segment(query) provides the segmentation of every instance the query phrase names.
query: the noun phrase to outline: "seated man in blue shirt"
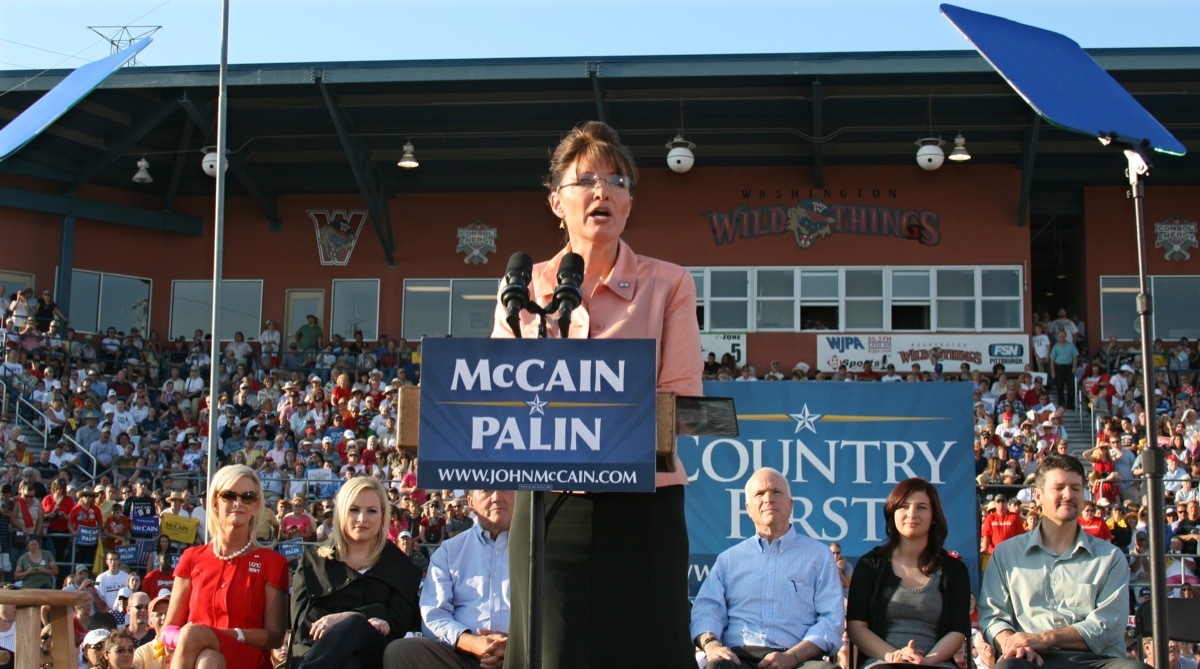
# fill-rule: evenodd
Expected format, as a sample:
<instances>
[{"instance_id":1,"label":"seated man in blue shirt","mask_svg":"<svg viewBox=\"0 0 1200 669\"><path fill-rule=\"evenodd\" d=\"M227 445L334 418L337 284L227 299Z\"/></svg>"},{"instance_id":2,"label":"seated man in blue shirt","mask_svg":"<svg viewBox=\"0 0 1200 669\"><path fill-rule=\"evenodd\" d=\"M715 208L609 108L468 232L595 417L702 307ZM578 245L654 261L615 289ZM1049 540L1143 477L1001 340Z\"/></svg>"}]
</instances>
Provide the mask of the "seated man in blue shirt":
<instances>
[{"instance_id":1,"label":"seated man in blue shirt","mask_svg":"<svg viewBox=\"0 0 1200 669\"><path fill-rule=\"evenodd\" d=\"M1128 611L1129 568L1122 553L1114 545L1083 532L1077 519L1084 505L1085 471L1080 462L1069 455L1048 455L1036 469L1034 491L1043 516L1036 529L1001 543L995 550L988 569L984 573L979 602L979 624L985 639L996 648L998 661L994 669L1127 669L1147 669L1142 663L1126 658L1124 636Z\"/></svg>"},{"instance_id":2,"label":"seated man in blue shirt","mask_svg":"<svg viewBox=\"0 0 1200 669\"><path fill-rule=\"evenodd\" d=\"M392 641L385 650L383 666L387 669L498 669L503 666L510 616L508 553L508 531L511 524L514 495L512 491L471 490L467 499L478 520L473 527L443 542L430 559L420 599L423 636Z\"/></svg>"},{"instance_id":3,"label":"seated man in blue shirt","mask_svg":"<svg viewBox=\"0 0 1200 669\"><path fill-rule=\"evenodd\" d=\"M796 533L792 521L793 499L787 481L776 469L764 468L755 472L745 486L746 509L756 528L756 535L719 554L693 604L691 630L695 643L707 656L706 669L791 669L802 666L806 669L837 669L822 656L832 656L841 648L844 624L844 604L841 581L832 554L824 544Z\"/></svg>"}]
</instances>

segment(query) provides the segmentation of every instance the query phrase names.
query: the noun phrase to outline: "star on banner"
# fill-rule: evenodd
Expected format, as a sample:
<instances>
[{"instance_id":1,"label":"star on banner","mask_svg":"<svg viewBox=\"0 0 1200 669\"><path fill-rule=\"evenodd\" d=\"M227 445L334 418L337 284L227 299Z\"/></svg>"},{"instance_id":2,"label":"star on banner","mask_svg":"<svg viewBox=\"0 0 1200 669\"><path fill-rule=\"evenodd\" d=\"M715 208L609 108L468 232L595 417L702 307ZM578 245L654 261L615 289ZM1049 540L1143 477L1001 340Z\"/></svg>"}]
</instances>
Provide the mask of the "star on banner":
<instances>
[{"instance_id":1,"label":"star on banner","mask_svg":"<svg viewBox=\"0 0 1200 669\"><path fill-rule=\"evenodd\" d=\"M806 403L800 413L789 414L791 418L797 421L795 433L800 433L804 428L816 434L814 423L823 416L820 414L811 413Z\"/></svg>"},{"instance_id":2,"label":"star on banner","mask_svg":"<svg viewBox=\"0 0 1200 669\"><path fill-rule=\"evenodd\" d=\"M544 401L541 401L539 396L535 395L534 399L525 403L530 407L530 417L536 414L545 416L544 409L549 403Z\"/></svg>"}]
</instances>

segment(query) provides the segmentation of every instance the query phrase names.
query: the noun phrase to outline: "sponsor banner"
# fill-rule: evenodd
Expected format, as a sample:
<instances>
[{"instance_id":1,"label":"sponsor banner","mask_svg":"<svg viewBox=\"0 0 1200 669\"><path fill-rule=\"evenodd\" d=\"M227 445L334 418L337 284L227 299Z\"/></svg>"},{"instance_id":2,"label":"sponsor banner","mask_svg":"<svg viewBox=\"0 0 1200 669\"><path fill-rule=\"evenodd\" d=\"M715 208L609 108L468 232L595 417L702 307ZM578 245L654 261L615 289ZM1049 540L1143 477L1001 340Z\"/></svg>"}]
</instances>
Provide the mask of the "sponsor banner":
<instances>
[{"instance_id":1,"label":"sponsor banner","mask_svg":"<svg viewBox=\"0 0 1200 669\"><path fill-rule=\"evenodd\" d=\"M941 364L944 373L958 373L962 364L967 364L973 370L991 371L995 365L1001 364L1008 370L1021 370L1030 360L1030 340L1027 334L946 334L938 333L916 334L818 334L817 339L817 370L832 372L844 364L851 373L862 371L864 362L871 362L875 372L882 373L888 364L893 364L898 374L904 375L910 371L915 363L922 372L934 372L936 364Z\"/></svg>"},{"instance_id":2,"label":"sponsor banner","mask_svg":"<svg viewBox=\"0 0 1200 669\"><path fill-rule=\"evenodd\" d=\"M195 542L200 520L173 514L164 514L161 518L161 533L174 541L189 545Z\"/></svg>"},{"instance_id":3,"label":"sponsor banner","mask_svg":"<svg viewBox=\"0 0 1200 669\"><path fill-rule=\"evenodd\" d=\"M158 516L131 516L132 528L132 533L141 535L158 535L160 523Z\"/></svg>"},{"instance_id":4,"label":"sponsor banner","mask_svg":"<svg viewBox=\"0 0 1200 669\"><path fill-rule=\"evenodd\" d=\"M885 540L884 502L897 482L916 475L936 484L949 527L946 549L958 552L967 564L977 586L978 560L977 504L972 443L972 396L969 384L951 383L915 384L902 388L888 384L705 382L705 395L733 397L738 411L740 437L680 437L678 451L690 480L686 504L690 550L689 583L693 597L718 554L756 533L744 506L744 485L757 468L768 466L779 470L790 483L794 501L793 520L796 531L825 543L838 542L851 563Z\"/></svg>"},{"instance_id":5,"label":"sponsor banner","mask_svg":"<svg viewBox=\"0 0 1200 669\"><path fill-rule=\"evenodd\" d=\"M422 341L423 358L418 450L421 466L417 477L422 488L485 488L523 490L654 491L656 383L656 350L654 340L628 339L595 339L495 340L491 339L427 338Z\"/></svg>"},{"instance_id":6,"label":"sponsor banner","mask_svg":"<svg viewBox=\"0 0 1200 669\"><path fill-rule=\"evenodd\" d=\"M722 359L724 354L730 353L739 367L745 364L747 354L747 337L745 333L701 334L701 340L702 356L706 361L708 353L714 353L718 362Z\"/></svg>"}]
</instances>

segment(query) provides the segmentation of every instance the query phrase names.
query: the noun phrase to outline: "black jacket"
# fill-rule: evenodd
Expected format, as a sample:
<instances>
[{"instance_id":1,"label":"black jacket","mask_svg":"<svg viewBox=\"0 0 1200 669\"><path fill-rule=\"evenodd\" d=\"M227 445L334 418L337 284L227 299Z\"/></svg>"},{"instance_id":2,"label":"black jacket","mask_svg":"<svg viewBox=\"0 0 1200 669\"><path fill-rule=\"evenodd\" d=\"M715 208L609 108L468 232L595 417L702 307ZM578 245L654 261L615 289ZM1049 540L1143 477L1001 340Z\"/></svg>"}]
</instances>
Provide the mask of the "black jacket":
<instances>
[{"instance_id":1,"label":"black jacket","mask_svg":"<svg viewBox=\"0 0 1200 669\"><path fill-rule=\"evenodd\" d=\"M877 547L862 557L855 566L848 593L847 608L847 620L865 621L869 629L882 638L886 637L888 603L900 584L900 579L892 570L890 558L884 552L883 547ZM939 587L942 597L942 609L937 632L938 639L950 632L958 632L969 638L971 634L970 605L971 588L968 570L963 561L943 550ZM859 665L870 659L860 652Z\"/></svg>"},{"instance_id":2,"label":"black jacket","mask_svg":"<svg viewBox=\"0 0 1200 669\"><path fill-rule=\"evenodd\" d=\"M401 639L407 632L419 629L420 622L419 599L420 571L394 544L387 542L376 565L363 574L349 568L341 560L320 558L315 547L306 550L300 568L293 577L291 589L292 655L298 657L304 655L313 643L309 630L315 621L328 614L355 610L368 618L379 618L388 622L390 629L389 639Z\"/></svg>"}]
</instances>

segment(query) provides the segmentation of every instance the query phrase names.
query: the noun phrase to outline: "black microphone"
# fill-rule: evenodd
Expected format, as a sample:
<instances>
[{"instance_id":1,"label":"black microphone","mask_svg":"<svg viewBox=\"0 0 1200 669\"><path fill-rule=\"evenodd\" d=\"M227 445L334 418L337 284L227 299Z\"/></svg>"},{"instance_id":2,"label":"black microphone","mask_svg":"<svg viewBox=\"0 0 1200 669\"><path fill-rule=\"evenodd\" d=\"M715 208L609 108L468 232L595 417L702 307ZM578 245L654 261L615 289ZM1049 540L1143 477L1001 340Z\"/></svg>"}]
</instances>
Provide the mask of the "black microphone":
<instances>
[{"instance_id":1,"label":"black microphone","mask_svg":"<svg viewBox=\"0 0 1200 669\"><path fill-rule=\"evenodd\" d=\"M520 313L529 303L529 286L531 279L533 261L530 255L524 252L518 252L511 255L504 277L504 286L500 295L500 300L506 310L506 320L515 338L521 338Z\"/></svg>"},{"instance_id":2,"label":"black microphone","mask_svg":"<svg viewBox=\"0 0 1200 669\"><path fill-rule=\"evenodd\" d=\"M561 260L557 275L558 284L554 290L552 303L558 312L557 320L561 337L567 338L571 319L572 310L580 305L582 300L581 285L583 281L584 267L584 259L577 253L566 253Z\"/></svg>"}]
</instances>

